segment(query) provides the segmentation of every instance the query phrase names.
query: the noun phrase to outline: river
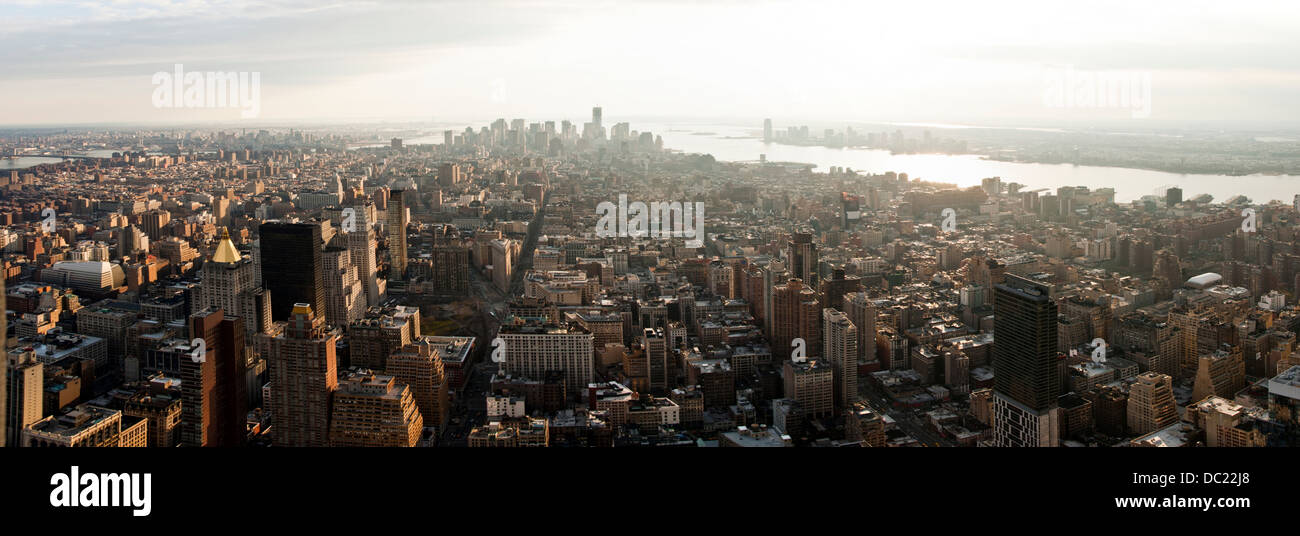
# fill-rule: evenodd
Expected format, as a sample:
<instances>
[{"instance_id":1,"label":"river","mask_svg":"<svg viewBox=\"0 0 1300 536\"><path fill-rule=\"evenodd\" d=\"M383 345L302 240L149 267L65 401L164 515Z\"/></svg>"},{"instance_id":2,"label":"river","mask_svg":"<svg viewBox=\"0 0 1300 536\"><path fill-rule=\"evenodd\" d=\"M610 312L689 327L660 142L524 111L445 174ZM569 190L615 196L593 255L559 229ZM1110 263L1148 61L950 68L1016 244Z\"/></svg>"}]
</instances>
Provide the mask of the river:
<instances>
[{"instance_id":1,"label":"river","mask_svg":"<svg viewBox=\"0 0 1300 536\"><path fill-rule=\"evenodd\" d=\"M64 159L53 157L25 156L19 156L12 158L0 158L0 170L20 170L42 164L60 163Z\"/></svg>"},{"instance_id":2,"label":"river","mask_svg":"<svg viewBox=\"0 0 1300 536\"><path fill-rule=\"evenodd\" d=\"M709 124L674 124L670 125L637 125L663 137L664 147L689 152L707 153L726 161L755 161L764 153L768 161L802 162L816 165L820 172L831 166L841 166L861 172L878 173L889 171L908 173L909 177L955 184L963 187L980 185L982 178L1001 177L1004 183L1018 182L1032 189L1068 186L1086 186L1092 189L1111 187L1116 190L1116 202L1129 202L1147 195L1163 195L1165 188L1176 185L1182 187L1184 200L1206 192L1219 202L1242 193L1258 204L1279 199L1289 204L1300 189L1300 176L1249 175L1239 176L1187 174L1128 168L1009 162L985 160L975 155L897 155L881 150L788 145L764 142L753 135L760 128Z\"/></svg>"}]
</instances>

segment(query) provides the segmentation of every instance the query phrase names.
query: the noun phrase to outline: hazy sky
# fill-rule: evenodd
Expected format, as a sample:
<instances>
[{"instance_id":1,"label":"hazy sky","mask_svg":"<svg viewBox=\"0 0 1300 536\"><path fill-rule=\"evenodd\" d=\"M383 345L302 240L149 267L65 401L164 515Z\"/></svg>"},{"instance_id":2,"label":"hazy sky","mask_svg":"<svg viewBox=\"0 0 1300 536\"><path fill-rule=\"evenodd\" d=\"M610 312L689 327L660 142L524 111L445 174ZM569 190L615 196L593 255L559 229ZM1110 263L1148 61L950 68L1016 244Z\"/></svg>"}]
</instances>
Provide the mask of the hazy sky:
<instances>
[{"instance_id":1,"label":"hazy sky","mask_svg":"<svg viewBox=\"0 0 1300 536\"><path fill-rule=\"evenodd\" d=\"M0 124L65 124L111 122L241 121L238 110L154 108L152 75L181 63L187 71L244 71L261 73L260 116L247 122L295 119L472 120L500 117L583 120L592 105L604 106L607 124L631 116L971 122L1060 119L1300 121L1300 3L1232 1L946 2L768 2L602 1L334 2L330 0L216 1L156 0L85 2L46 0L0 0ZM1132 118L1128 109L1052 108L1043 102L1048 76L1067 66L1077 73L1137 73L1151 76L1150 118Z\"/></svg>"}]
</instances>

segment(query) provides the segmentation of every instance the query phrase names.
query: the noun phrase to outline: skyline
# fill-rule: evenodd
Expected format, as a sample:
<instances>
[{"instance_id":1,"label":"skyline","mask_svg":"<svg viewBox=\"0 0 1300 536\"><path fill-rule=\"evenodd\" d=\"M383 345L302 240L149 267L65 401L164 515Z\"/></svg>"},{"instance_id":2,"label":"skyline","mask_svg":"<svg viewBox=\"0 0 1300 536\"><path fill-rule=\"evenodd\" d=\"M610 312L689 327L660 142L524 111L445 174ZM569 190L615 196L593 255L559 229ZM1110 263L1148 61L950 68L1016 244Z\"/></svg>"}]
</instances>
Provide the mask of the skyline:
<instances>
[{"instance_id":1,"label":"skyline","mask_svg":"<svg viewBox=\"0 0 1300 536\"><path fill-rule=\"evenodd\" d=\"M1134 6L1113 2L1088 7L1011 2L996 7L955 4L858 6L829 1L808 6L779 2L701 5L678 2L415 3L401 2L317 6L310 2L119 2L70 10L71 2L2 1L7 31L0 35L0 65L8 74L0 93L24 96L0 101L4 126L231 123L253 125L289 122L461 122L493 117L565 117L596 103L635 118L662 117L755 120L950 122L975 125L1109 123L1145 128L1179 122L1293 124L1297 109L1291 88L1300 77L1300 45L1290 38L1285 13L1300 8L1251 3L1226 7L1208 2L1174 12L1172 3ZM187 70L261 73L260 115L244 119L233 109L154 108L150 77L178 64ZM1127 108L1053 108L1043 103L1052 73L1062 69L1101 74L1149 75L1150 116L1132 119ZM121 24L132 25L130 34L115 34Z\"/></svg>"},{"instance_id":2,"label":"skyline","mask_svg":"<svg viewBox=\"0 0 1300 536\"><path fill-rule=\"evenodd\" d=\"M1220 516L1251 522L1285 511L1288 472L1277 470L1300 443L1300 7L1300 3L1184 1L518 0L0 0L0 451L12 453L4 478L9 518L142 531L227 521L245 531L273 519L364 523L370 533L443 517L536 526L539 513L571 513L601 531L637 524L643 507L704 507L725 531L748 525L735 515L793 496L772 517L803 523L839 518L922 527L1028 526L1044 515L1134 527ZM868 492L797 495L830 479L871 485Z\"/></svg>"}]
</instances>

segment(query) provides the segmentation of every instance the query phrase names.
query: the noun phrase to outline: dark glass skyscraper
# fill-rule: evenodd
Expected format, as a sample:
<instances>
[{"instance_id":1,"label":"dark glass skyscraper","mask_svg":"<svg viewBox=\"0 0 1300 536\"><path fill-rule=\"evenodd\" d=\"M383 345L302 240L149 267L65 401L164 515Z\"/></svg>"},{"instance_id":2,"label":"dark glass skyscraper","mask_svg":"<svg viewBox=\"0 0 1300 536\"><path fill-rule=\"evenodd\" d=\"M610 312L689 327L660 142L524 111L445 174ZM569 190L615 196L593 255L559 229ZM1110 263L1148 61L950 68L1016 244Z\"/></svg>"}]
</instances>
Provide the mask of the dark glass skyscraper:
<instances>
[{"instance_id":1,"label":"dark glass skyscraper","mask_svg":"<svg viewBox=\"0 0 1300 536\"><path fill-rule=\"evenodd\" d=\"M301 223L267 222L260 226L260 246L262 281L265 288L272 292L272 317L274 321L288 320L296 303L305 303L310 305L313 311L325 311L322 251L324 247L321 226L316 223Z\"/></svg>"},{"instance_id":2,"label":"dark glass skyscraper","mask_svg":"<svg viewBox=\"0 0 1300 536\"><path fill-rule=\"evenodd\" d=\"M1059 393L1060 377L1056 361L1057 351L1057 307L1050 297L1050 287L1015 275L1006 275L1006 282L995 286L994 330L996 339L994 347L995 385L996 390L1035 410L1044 409L1055 403Z\"/></svg>"},{"instance_id":3,"label":"dark glass skyscraper","mask_svg":"<svg viewBox=\"0 0 1300 536\"><path fill-rule=\"evenodd\" d=\"M999 446L1056 446L1056 403L1060 388L1060 373L1057 361L1057 307L1051 296L1051 287L1026 278L1008 274L1005 283L995 286L994 333L995 398L994 402L995 426L994 443Z\"/></svg>"}]
</instances>

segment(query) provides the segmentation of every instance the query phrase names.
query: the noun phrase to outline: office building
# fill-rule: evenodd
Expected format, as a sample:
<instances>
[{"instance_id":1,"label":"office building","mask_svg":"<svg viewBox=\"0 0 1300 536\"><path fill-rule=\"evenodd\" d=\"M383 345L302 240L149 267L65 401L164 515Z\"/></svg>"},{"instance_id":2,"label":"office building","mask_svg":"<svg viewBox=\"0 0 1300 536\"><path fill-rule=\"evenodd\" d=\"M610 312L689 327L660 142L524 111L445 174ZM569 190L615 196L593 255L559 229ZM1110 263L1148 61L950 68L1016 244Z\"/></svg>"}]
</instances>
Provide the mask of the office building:
<instances>
[{"instance_id":1,"label":"office building","mask_svg":"<svg viewBox=\"0 0 1300 536\"><path fill-rule=\"evenodd\" d=\"M1211 396L1217 396L1230 399L1235 397L1236 393L1245 387L1245 366L1239 346L1226 346L1210 353L1202 354L1199 358L1199 364L1194 382L1192 400L1199 401Z\"/></svg>"},{"instance_id":2,"label":"office building","mask_svg":"<svg viewBox=\"0 0 1300 536\"><path fill-rule=\"evenodd\" d=\"M1264 447L1267 443L1267 438L1260 421L1265 417L1263 409L1246 407L1219 396L1210 396L1186 408L1188 419L1197 428L1204 432L1205 446L1212 447Z\"/></svg>"},{"instance_id":3,"label":"office building","mask_svg":"<svg viewBox=\"0 0 1300 536\"><path fill-rule=\"evenodd\" d=\"M408 257L407 235L406 233L409 216L408 207L412 204L407 198L408 194L407 190L391 190L389 195L386 213L387 217L386 228L389 253L390 278L397 280L405 279Z\"/></svg>"},{"instance_id":4,"label":"office building","mask_svg":"<svg viewBox=\"0 0 1300 536\"><path fill-rule=\"evenodd\" d=\"M396 381L394 376L376 374L368 370L355 370L348 373L338 384L338 389L333 392L331 416L329 426L329 442L332 447L417 447L424 426L423 419L408 385Z\"/></svg>"},{"instance_id":5,"label":"office building","mask_svg":"<svg viewBox=\"0 0 1300 536\"><path fill-rule=\"evenodd\" d=\"M804 339L807 358L821 355L820 341L821 337L820 321L821 315L821 308L816 292L804 285L803 281L797 278L788 280L785 284L774 286L772 291L773 341L773 353L784 359L789 359L792 349L792 342L796 339Z\"/></svg>"},{"instance_id":6,"label":"office building","mask_svg":"<svg viewBox=\"0 0 1300 536\"><path fill-rule=\"evenodd\" d=\"M564 376L568 395L573 396L583 391L593 378L594 339L592 334L576 323L564 325L530 323L501 326L497 335L506 343L503 368L508 373L533 379L544 378L550 371L560 371Z\"/></svg>"},{"instance_id":7,"label":"office building","mask_svg":"<svg viewBox=\"0 0 1300 536\"><path fill-rule=\"evenodd\" d=\"M148 438L147 446L157 448L173 448L181 445L182 399L176 388L156 388L150 382L140 386L141 388L127 394L125 399L121 401L121 412L126 416L141 418L147 421Z\"/></svg>"},{"instance_id":8,"label":"office building","mask_svg":"<svg viewBox=\"0 0 1300 536\"><path fill-rule=\"evenodd\" d=\"M1167 427L1177 422L1179 417L1175 405L1172 387L1172 378L1167 375L1148 371L1137 376L1137 380L1130 388L1127 409L1127 424L1130 434L1147 434Z\"/></svg>"},{"instance_id":9,"label":"office building","mask_svg":"<svg viewBox=\"0 0 1300 536\"><path fill-rule=\"evenodd\" d=\"M195 310L220 309L228 315L240 317L249 335L270 329L272 322L271 294L257 285L256 269L251 258L245 257L236 249L227 230L223 228L214 254L204 263L202 270L202 282Z\"/></svg>"},{"instance_id":10,"label":"office building","mask_svg":"<svg viewBox=\"0 0 1300 536\"><path fill-rule=\"evenodd\" d=\"M0 431L3 431L4 438L0 438L0 446L4 445L17 446L21 444L22 430L27 426L43 418L44 365L36 359L35 352L22 348L17 348L8 352L5 360L4 368L0 368L0 401L0 409L4 414L0 416ZM0 342L4 336L0 333Z\"/></svg>"},{"instance_id":11,"label":"office building","mask_svg":"<svg viewBox=\"0 0 1300 536\"><path fill-rule=\"evenodd\" d=\"M322 252L323 280L325 292L325 318L327 325L342 327L362 317L366 310L367 304L364 288L356 268L352 263L352 253L344 246L346 240L337 235L332 244Z\"/></svg>"},{"instance_id":12,"label":"office building","mask_svg":"<svg viewBox=\"0 0 1300 536\"><path fill-rule=\"evenodd\" d=\"M843 296L844 313L857 329L859 362L869 366L877 362L876 342L877 324L877 309L866 292L851 292Z\"/></svg>"},{"instance_id":13,"label":"office building","mask_svg":"<svg viewBox=\"0 0 1300 536\"><path fill-rule=\"evenodd\" d=\"M351 256L351 262L364 289L366 307L380 305L386 289L386 283L378 278L378 263L376 257L377 242L373 224L375 211L374 203L367 203L350 206L354 211L355 217L352 230L344 232L347 248Z\"/></svg>"},{"instance_id":14,"label":"office building","mask_svg":"<svg viewBox=\"0 0 1300 536\"><path fill-rule=\"evenodd\" d=\"M226 316L221 309L205 309L194 314L189 318L190 332L194 338L203 339L206 353L195 358L193 352L199 349L185 345L179 364L181 385L181 443L185 446L197 447L206 446L225 447L242 445L244 439L247 408L245 344L246 334L241 317Z\"/></svg>"},{"instance_id":15,"label":"office building","mask_svg":"<svg viewBox=\"0 0 1300 536\"><path fill-rule=\"evenodd\" d=\"M387 370L387 358L404 346L413 342L420 334L420 315L418 307L408 306L390 306L372 308L366 312L366 316L348 326L348 336L350 343L350 366L378 370Z\"/></svg>"},{"instance_id":16,"label":"office building","mask_svg":"<svg viewBox=\"0 0 1300 536\"><path fill-rule=\"evenodd\" d=\"M817 247L813 240L813 234L806 232L796 232L792 237L788 244L787 256L792 277L800 279L811 288L815 289L819 287L818 266L819 265Z\"/></svg>"},{"instance_id":17,"label":"office building","mask_svg":"<svg viewBox=\"0 0 1300 536\"><path fill-rule=\"evenodd\" d=\"M785 398L793 399L801 410L801 416L818 417L831 417L834 413L834 376L832 364L822 360L809 360L798 362L787 360L784 366Z\"/></svg>"},{"instance_id":18,"label":"office building","mask_svg":"<svg viewBox=\"0 0 1300 536\"><path fill-rule=\"evenodd\" d=\"M1269 380L1268 385L1268 400L1269 420L1280 428L1279 433L1289 446L1300 446L1300 364L1288 368Z\"/></svg>"},{"instance_id":19,"label":"office building","mask_svg":"<svg viewBox=\"0 0 1300 536\"><path fill-rule=\"evenodd\" d=\"M1005 283L995 285L994 350L994 444L998 446L1057 446L1059 430L1057 400L1061 386L1057 349L1057 307L1051 296L1052 288L1030 279L1008 274Z\"/></svg>"},{"instance_id":20,"label":"office building","mask_svg":"<svg viewBox=\"0 0 1300 536\"><path fill-rule=\"evenodd\" d=\"M401 347L387 359L385 373L395 376L396 380L409 386L422 416L424 426L441 428L447 421L449 408L448 383L440 353L438 349L441 345L425 338L419 338L414 341Z\"/></svg>"},{"instance_id":21,"label":"office building","mask_svg":"<svg viewBox=\"0 0 1300 536\"><path fill-rule=\"evenodd\" d=\"M857 401L858 390L857 371L859 351L857 347L859 340L857 329L846 314L840 311L828 308L823 310L823 332L822 343L824 351L824 357L833 367L835 403L837 408L849 408Z\"/></svg>"},{"instance_id":22,"label":"office building","mask_svg":"<svg viewBox=\"0 0 1300 536\"><path fill-rule=\"evenodd\" d=\"M674 382L676 372L673 366L673 349L669 343L662 328L644 328L641 340L641 344L646 364L645 368L649 391L653 393L664 393L668 391Z\"/></svg>"},{"instance_id":23,"label":"office building","mask_svg":"<svg viewBox=\"0 0 1300 536\"><path fill-rule=\"evenodd\" d=\"M521 246L519 242L511 239L498 239L491 241L491 272L492 280L497 289L507 293L510 289L511 281L514 271L514 265L519 255Z\"/></svg>"},{"instance_id":24,"label":"office building","mask_svg":"<svg viewBox=\"0 0 1300 536\"><path fill-rule=\"evenodd\" d=\"M271 292L272 318L276 322L288 320L297 303L305 303L314 311L322 315L325 310L325 296L323 274L323 244L322 230L319 223L289 223L272 221L264 223L259 227L261 272L263 286Z\"/></svg>"},{"instance_id":25,"label":"office building","mask_svg":"<svg viewBox=\"0 0 1300 536\"><path fill-rule=\"evenodd\" d=\"M269 365L274 431L273 443L278 446L326 446L329 442L329 421L331 397L338 384L336 349L338 333L326 330L323 319L315 315L310 305L306 303L294 304L290 321L277 323L271 333L258 334L258 346Z\"/></svg>"}]
</instances>

